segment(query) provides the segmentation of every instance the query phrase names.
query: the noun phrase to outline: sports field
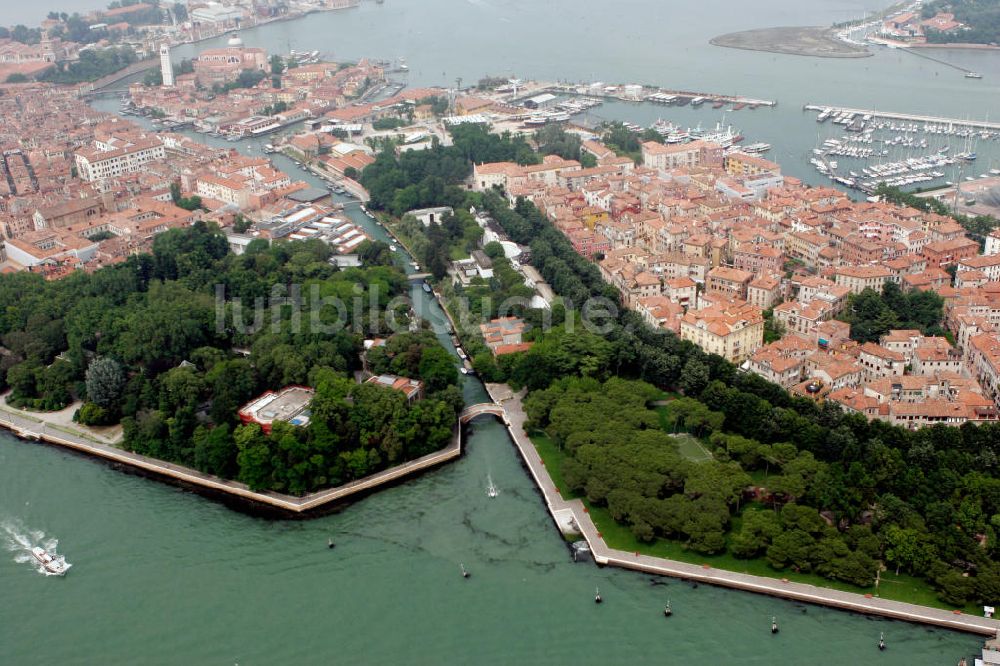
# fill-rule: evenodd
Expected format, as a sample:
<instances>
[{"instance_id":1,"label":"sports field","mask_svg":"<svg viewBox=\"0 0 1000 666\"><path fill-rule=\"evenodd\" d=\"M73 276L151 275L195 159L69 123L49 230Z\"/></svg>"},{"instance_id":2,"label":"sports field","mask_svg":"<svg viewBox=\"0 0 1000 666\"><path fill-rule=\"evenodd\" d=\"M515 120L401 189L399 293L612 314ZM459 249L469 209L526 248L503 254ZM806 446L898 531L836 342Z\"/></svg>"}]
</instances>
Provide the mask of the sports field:
<instances>
[{"instance_id":1,"label":"sports field","mask_svg":"<svg viewBox=\"0 0 1000 666\"><path fill-rule=\"evenodd\" d=\"M680 454L687 459L696 462L704 462L712 459L712 455L701 443L698 439L687 433L680 433L671 435L677 443Z\"/></svg>"}]
</instances>

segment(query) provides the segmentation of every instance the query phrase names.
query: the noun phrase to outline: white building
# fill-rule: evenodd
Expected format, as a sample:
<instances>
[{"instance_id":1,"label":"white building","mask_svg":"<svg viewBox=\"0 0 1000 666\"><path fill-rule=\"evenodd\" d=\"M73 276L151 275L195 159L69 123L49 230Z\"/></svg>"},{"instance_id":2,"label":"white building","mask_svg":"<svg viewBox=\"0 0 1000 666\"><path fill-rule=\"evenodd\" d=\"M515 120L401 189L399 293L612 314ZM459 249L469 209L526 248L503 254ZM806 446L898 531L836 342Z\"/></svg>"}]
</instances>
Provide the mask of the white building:
<instances>
[{"instance_id":1,"label":"white building","mask_svg":"<svg viewBox=\"0 0 1000 666\"><path fill-rule=\"evenodd\" d=\"M243 11L238 7L229 7L223 6L217 3L212 3L206 6L196 8L190 14L190 18L192 22L206 23L216 23L223 24L242 20L243 16Z\"/></svg>"},{"instance_id":2,"label":"white building","mask_svg":"<svg viewBox=\"0 0 1000 666\"><path fill-rule=\"evenodd\" d=\"M428 227L432 224L440 225L444 216L454 212L451 207L444 206L442 207L436 207L411 210L404 215L409 215L414 217L423 224L423 226Z\"/></svg>"},{"instance_id":3,"label":"white building","mask_svg":"<svg viewBox=\"0 0 1000 666\"><path fill-rule=\"evenodd\" d=\"M626 99L635 100L641 99L643 87L637 84L628 84L623 87L623 95Z\"/></svg>"},{"instance_id":4,"label":"white building","mask_svg":"<svg viewBox=\"0 0 1000 666\"><path fill-rule=\"evenodd\" d=\"M173 87L175 84L174 75L170 55L170 49L168 44L165 43L160 46L160 62L162 77L162 85L165 87Z\"/></svg>"},{"instance_id":5,"label":"white building","mask_svg":"<svg viewBox=\"0 0 1000 666\"><path fill-rule=\"evenodd\" d=\"M1000 254L1000 229L993 229L986 239L984 251L984 255L993 255Z\"/></svg>"},{"instance_id":6,"label":"white building","mask_svg":"<svg viewBox=\"0 0 1000 666\"><path fill-rule=\"evenodd\" d=\"M96 181L138 171L146 164L152 161L165 159L165 149L159 138L149 137L132 143L118 142L114 144L100 143L94 149L83 149L75 154L76 167L80 178L89 182Z\"/></svg>"}]
</instances>

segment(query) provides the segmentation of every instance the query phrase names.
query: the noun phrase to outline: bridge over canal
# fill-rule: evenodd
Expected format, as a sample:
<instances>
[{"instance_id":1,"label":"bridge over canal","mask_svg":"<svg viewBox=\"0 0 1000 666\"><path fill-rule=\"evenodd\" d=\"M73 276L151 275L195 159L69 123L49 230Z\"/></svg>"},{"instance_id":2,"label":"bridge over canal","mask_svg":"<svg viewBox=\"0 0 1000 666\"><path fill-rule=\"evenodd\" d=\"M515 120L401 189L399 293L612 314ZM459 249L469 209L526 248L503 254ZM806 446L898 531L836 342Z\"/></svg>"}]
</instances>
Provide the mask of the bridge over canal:
<instances>
[{"instance_id":1,"label":"bridge over canal","mask_svg":"<svg viewBox=\"0 0 1000 666\"><path fill-rule=\"evenodd\" d=\"M491 403L480 403L466 407L461 413L459 417L461 423L465 424L478 417L484 415L492 415L497 417L507 424L506 412L502 405L490 402Z\"/></svg>"}]
</instances>

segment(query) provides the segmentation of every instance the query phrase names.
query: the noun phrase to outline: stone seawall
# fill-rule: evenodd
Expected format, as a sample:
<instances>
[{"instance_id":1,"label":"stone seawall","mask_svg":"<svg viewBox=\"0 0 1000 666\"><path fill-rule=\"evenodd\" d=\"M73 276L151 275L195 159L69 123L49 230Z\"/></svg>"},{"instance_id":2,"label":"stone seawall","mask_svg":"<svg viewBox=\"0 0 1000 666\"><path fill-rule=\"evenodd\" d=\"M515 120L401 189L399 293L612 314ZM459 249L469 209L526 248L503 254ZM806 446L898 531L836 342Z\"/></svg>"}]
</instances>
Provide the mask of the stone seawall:
<instances>
[{"instance_id":1,"label":"stone seawall","mask_svg":"<svg viewBox=\"0 0 1000 666\"><path fill-rule=\"evenodd\" d=\"M61 446L115 463L121 464L178 482L294 514L302 514L376 489L458 458L461 454L462 442L461 428L457 426L452 441L446 448L347 484L299 497L280 493L251 491L245 484L206 474L190 468L130 452L94 441L89 441L82 436L59 430L40 421L35 422L0 408L0 426L8 429L22 439L41 441Z\"/></svg>"}]
</instances>

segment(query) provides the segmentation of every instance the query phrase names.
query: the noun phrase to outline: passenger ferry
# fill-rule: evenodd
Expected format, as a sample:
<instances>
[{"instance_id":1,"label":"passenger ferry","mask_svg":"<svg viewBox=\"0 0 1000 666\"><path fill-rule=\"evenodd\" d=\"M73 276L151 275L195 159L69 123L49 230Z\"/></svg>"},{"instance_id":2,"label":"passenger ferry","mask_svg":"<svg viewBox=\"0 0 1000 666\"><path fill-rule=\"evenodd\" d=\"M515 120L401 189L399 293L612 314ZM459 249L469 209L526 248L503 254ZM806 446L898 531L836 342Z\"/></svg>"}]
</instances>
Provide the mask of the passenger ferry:
<instances>
[{"instance_id":1,"label":"passenger ferry","mask_svg":"<svg viewBox=\"0 0 1000 666\"><path fill-rule=\"evenodd\" d=\"M761 154L770 151L772 147L769 143L759 142L740 147L740 151L752 154Z\"/></svg>"}]
</instances>

